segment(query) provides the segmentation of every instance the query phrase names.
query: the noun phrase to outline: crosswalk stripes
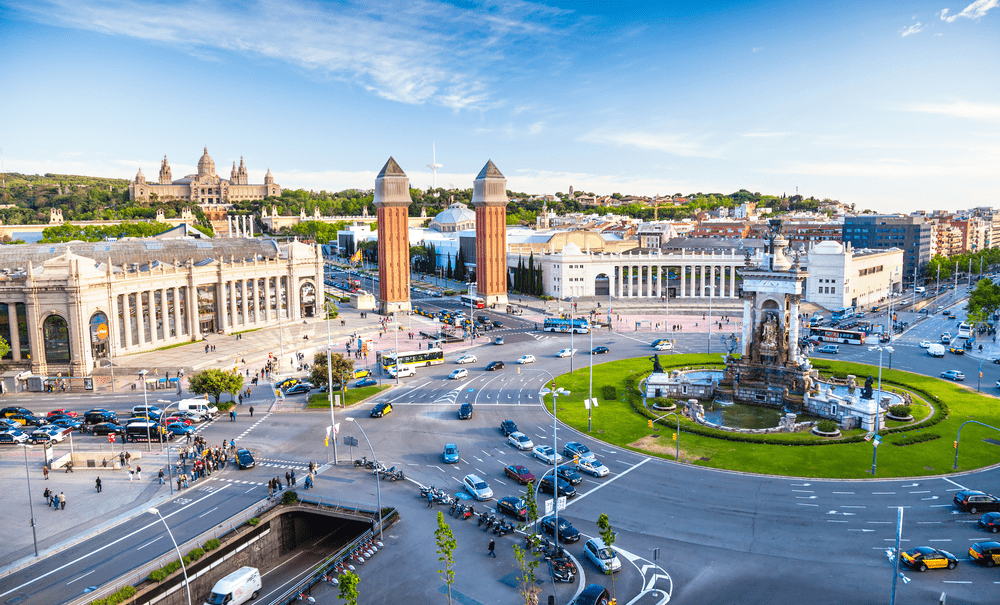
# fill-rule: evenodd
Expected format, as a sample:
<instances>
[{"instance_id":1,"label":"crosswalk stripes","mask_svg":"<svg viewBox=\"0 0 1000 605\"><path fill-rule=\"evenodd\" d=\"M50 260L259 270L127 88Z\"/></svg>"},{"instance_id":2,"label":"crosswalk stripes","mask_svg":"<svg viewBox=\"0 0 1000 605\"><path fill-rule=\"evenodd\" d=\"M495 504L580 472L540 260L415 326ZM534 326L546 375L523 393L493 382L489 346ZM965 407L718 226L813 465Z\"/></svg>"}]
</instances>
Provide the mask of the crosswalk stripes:
<instances>
[{"instance_id":1,"label":"crosswalk stripes","mask_svg":"<svg viewBox=\"0 0 1000 605\"><path fill-rule=\"evenodd\" d=\"M435 403L440 403L455 404L457 400L458 395L462 392L463 388L457 388L443 395L437 399L432 402Z\"/></svg>"}]
</instances>

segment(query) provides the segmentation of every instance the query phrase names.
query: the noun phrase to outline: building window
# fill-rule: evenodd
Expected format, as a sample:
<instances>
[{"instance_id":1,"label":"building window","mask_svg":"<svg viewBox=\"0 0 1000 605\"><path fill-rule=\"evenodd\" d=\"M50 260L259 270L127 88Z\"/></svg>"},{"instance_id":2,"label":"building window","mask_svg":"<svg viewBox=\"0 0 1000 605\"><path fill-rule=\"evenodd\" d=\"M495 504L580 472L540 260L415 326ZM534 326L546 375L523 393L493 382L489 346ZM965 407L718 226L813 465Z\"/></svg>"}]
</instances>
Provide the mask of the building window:
<instances>
[{"instance_id":1,"label":"building window","mask_svg":"<svg viewBox=\"0 0 1000 605\"><path fill-rule=\"evenodd\" d=\"M57 315L51 315L43 323L43 335L46 363L55 364L65 364L69 363L71 358L69 342L68 325L64 318Z\"/></svg>"}]
</instances>

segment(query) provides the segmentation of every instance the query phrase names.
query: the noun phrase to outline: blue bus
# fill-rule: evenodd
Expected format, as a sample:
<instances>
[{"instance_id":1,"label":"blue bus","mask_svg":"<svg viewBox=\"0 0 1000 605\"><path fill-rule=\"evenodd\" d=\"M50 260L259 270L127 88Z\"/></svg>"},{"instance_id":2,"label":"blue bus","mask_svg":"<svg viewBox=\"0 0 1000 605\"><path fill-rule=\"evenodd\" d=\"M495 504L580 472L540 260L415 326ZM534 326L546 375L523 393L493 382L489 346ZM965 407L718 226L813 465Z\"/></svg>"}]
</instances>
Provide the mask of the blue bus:
<instances>
[{"instance_id":1,"label":"blue bus","mask_svg":"<svg viewBox=\"0 0 1000 605\"><path fill-rule=\"evenodd\" d=\"M590 327L587 319L581 318L571 320L559 318L547 318L544 322L543 331L567 333L571 332L576 333L589 333Z\"/></svg>"},{"instance_id":2,"label":"blue bus","mask_svg":"<svg viewBox=\"0 0 1000 605\"><path fill-rule=\"evenodd\" d=\"M832 313L832 320L837 321L853 317L855 314L855 307L847 307L840 309L834 310Z\"/></svg>"}]
</instances>

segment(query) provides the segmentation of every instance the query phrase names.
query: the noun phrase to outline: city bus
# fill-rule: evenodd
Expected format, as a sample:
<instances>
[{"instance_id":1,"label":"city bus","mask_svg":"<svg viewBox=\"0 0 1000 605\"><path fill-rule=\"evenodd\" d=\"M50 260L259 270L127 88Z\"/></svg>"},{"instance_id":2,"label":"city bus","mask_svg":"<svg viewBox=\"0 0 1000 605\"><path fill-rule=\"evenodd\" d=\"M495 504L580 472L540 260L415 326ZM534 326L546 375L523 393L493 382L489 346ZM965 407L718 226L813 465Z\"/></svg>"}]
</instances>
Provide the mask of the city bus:
<instances>
[{"instance_id":1,"label":"city bus","mask_svg":"<svg viewBox=\"0 0 1000 605\"><path fill-rule=\"evenodd\" d=\"M865 344L866 335L864 332L847 330L843 330L820 328L813 327L811 330L811 335L817 337L820 341L844 344L854 344L861 345Z\"/></svg>"},{"instance_id":2,"label":"city bus","mask_svg":"<svg viewBox=\"0 0 1000 605\"><path fill-rule=\"evenodd\" d=\"M439 348L432 348L428 350L423 350L415 352L403 353L399 355L399 366L419 367L444 364L444 358L443 350ZM386 371L397 366L396 355L391 352L378 352L378 359L379 362Z\"/></svg>"},{"instance_id":3,"label":"city bus","mask_svg":"<svg viewBox=\"0 0 1000 605\"><path fill-rule=\"evenodd\" d=\"M567 333L571 332L576 333L589 333L590 327L587 319L581 318L571 320L559 318L546 318L543 327L543 331Z\"/></svg>"},{"instance_id":4,"label":"city bus","mask_svg":"<svg viewBox=\"0 0 1000 605\"><path fill-rule=\"evenodd\" d=\"M832 320L835 321L841 320L853 317L855 315L855 311L854 307L847 307L832 311Z\"/></svg>"},{"instance_id":5,"label":"city bus","mask_svg":"<svg viewBox=\"0 0 1000 605\"><path fill-rule=\"evenodd\" d=\"M478 297L474 297L469 295L463 295L459 298L462 304L468 306L473 306L474 308L481 309L485 308L485 303L484 299Z\"/></svg>"},{"instance_id":6,"label":"city bus","mask_svg":"<svg viewBox=\"0 0 1000 605\"><path fill-rule=\"evenodd\" d=\"M961 322L958 327L958 331L957 338L962 339L972 339L972 326L965 322Z\"/></svg>"}]
</instances>

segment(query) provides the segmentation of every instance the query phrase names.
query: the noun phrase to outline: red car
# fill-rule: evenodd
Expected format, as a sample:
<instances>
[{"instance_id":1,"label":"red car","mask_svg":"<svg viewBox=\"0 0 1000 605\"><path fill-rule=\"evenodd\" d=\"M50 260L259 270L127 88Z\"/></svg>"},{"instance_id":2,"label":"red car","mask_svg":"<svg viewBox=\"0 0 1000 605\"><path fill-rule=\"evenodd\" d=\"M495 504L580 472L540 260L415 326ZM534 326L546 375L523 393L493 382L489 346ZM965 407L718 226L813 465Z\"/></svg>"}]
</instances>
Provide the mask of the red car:
<instances>
[{"instance_id":1,"label":"red car","mask_svg":"<svg viewBox=\"0 0 1000 605\"><path fill-rule=\"evenodd\" d=\"M57 409L49 412L46 416L49 418L57 416L68 416L74 418L78 416L77 412L64 409Z\"/></svg>"},{"instance_id":2,"label":"red car","mask_svg":"<svg viewBox=\"0 0 1000 605\"><path fill-rule=\"evenodd\" d=\"M527 468L522 465L516 465L512 464L505 467L505 475L510 478L523 485L525 485L535 480L534 476Z\"/></svg>"},{"instance_id":3,"label":"red car","mask_svg":"<svg viewBox=\"0 0 1000 605\"><path fill-rule=\"evenodd\" d=\"M189 427L193 422L188 418L180 416L171 416L164 421L163 424L166 425L173 423L182 423Z\"/></svg>"}]
</instances>

